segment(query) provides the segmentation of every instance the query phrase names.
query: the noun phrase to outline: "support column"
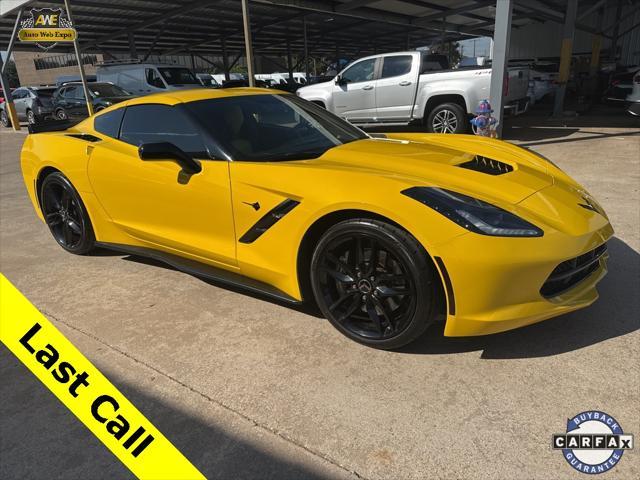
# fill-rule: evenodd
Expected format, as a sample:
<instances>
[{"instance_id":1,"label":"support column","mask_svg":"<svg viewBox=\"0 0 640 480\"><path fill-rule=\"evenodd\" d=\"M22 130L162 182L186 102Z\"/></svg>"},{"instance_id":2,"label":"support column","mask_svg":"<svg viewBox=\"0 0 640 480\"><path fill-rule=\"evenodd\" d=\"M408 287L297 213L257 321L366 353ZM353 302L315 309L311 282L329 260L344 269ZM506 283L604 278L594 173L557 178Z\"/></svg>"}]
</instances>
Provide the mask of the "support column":
<instances>
[{"instance_id":1,"label":"support column","mask_svg":"<svg viewBox=\"0 0 640 480\"><path fill-rule=\"evenodd\" d=\"M602 43L602 33L604 17L604 8L598 8L596 15L596 28L598 33L593 35L592 40L592 48L590 64L590 76L595 77L598 71L600 63L600 58Z\"/></svg>"},{"instance_id":2,"label":"support column","mask_svg":"<svg viewBox=\"0 0 640 480\"><path fill-rule=\"evenodd\" d=\"M293 68L292 57L290 41L289 36L287 36L286 44L287 52L287 68L289 77L287 82L291 85L295 84L294 83L293 72Z\"/></svg>"},{"instance_id":3,"label":"support column","mask_svg":"<svg viewBox=\"0 0 640 480\"><path fill-rule=\"evenodd\" d=\"M224 73L225 77L225 81L229 81L230 79L230 71L228 53L226 47L226 39L224 35L221 39L222 58L223 64Z\"/></svg>"},{"instance_id":4,"label":"support column","mask_svg":"<svg viewBox=\"0 0 640 480\"><path fill-rule=\"evenodd\" d=\"M575 29L575 24L578 0L568 0L567 9L565 13L565 18L563 30L563 38L561 48L558 83L559 85L555 94L555 98L553 116L557 117L561 116L563 112L566 87L570 73L571 62Z\"/></svg>"},{"instance_id":5,"label":"support column","mask_svg":"<svg viewBox=\"0 0 640 480\"><path fill-rule=\"evenodd\" d=\"M622 0L617 0L616 16L616 20L614 26L611 39L610 60L616 61L617 46L619 35L619 27L621 19L622 11Z\"/></svg>"},{"instance_id":6,"label":"support column","mask_svg":"<svg viewBox=\"0 0 640 480\"><path fill-rule=\"evenodd\" d=\"M245 50L247 66L249 87L255 87L254 68L254 63L251 30L249 7L248 0L242 0L242 5L243 23L245 43Z\"/></svg>"},{"instance_id":7,"label":"support column","mask_svg":"<svg viewBox=\"0 0 640 480\"><path fill-rule=\"evenodd\" d=\"M5 65L0 54L0 85L2 86L3 94L5 100L4 109L10 121L14 131L20 131L21 128L13 100L8 80L5 75L6 63ZM6 54L7 62L10 61L13 48L22 16L22 10L19 10L16 19Z\"/></svg>"},{"instance_id":8,"label":"support column","mask_svg":"<svg viewBox=\"0 0 640 480\"><path fill-rule=\"evenodd\" d=\"M308 82L310 77L309 74L309 68L308 49L307 32L307 28L306 17L303 17L303 28L304 50L304 55L305 75Z\"/></svg>"},{"instance_id":9,"label":"support column","mask_svg":"<svg viewBox=\"0 0 640 480\"><path fill-rule=\"evenodd\" d=\"M73 43L76 57L78 63L80 76L83 87L88 113L91 117L94 113L92 98L87 82L83 64L82 62L78 38L77 39L77 35ZM74 24L72 17L71 10L69 3L69 0L64 0L67 16L68 20L73 24Z\"/></svg>"},{"instance_id":10,"label":"support column","mask_svg":"<svg viewBox=\"0 0 640 480\"><path fill-rule=\"evenodd\" d=\"M513 4L513 0L496 0L496 8L494 34L493 41L491 81L490 82L490 101L497 121L496 130L498 138L502 137L504 113L504 94L505 78L508 73L507 68L508 53L510 41ZM469 106L475 111L476 105Z\"/></svg>"}]
</instances>

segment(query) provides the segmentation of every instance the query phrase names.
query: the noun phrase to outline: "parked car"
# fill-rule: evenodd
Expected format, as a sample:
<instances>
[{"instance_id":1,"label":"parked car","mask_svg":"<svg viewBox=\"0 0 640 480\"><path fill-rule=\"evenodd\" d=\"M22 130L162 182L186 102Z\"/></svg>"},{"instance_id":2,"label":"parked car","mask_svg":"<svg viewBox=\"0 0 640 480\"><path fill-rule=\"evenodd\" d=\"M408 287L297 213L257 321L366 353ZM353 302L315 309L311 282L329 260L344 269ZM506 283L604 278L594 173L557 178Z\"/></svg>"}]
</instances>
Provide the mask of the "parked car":
<instances>
[{"instance_id":1,"label":"parked car","mask_svg":"<svg viewBox=\"0 0 640 480\"><path fill-rule=\"evenodd\" d=\"M56 89L50 86L29 86L27 87L19 87L12 91L12 96L17 116L20 121L26 121L32 125L44 119L53 115L52 100L52 96ZM0 113L0 123L6 127L10 126L10 121L9 116L4 109L4 98L3 100Z\"/></svg>"},{"instance_id":2,"label":"parked car","mask_svg":"<svg viewBox=\"0 0 640 480\"><path fill-rule=\"evenodd\" d=\"M81 83L77 82L71 82L64 85L56 91L53 100L53 111L56 119L61 120L85 117L88 116L88 112L83 87ZM89 82L88 87L91 92L94 111L99 111L113 104L133 98L130 93L115 85L105 82Z\"/></svg>"},{"instance_id":3,"label":"parked car","mask_svg":"<svg viewBox=\"0 0 640 480\"><path fill-rule=\"evenodd\" d=\"M387 133L385 138L374 138L327 111L292 94L269 90L200 89L196 92L174 92L111 108L66 130L38 133L38 124L22 147L21 166L26 190L39 218L47 225L55 241L70 254L86 254L98 246L166 262L180 270L289 302L313 301L338 330L351 339L376 348L395 349L419 338L433 322L445 319L445 336L485 335L524 326L591 305L598 297L596 286L607 272L607 240L614 234L605 212L583 187L549 161L530 151L504 141L467 135L435 135L420 133Z\"/></svg>"},{"instance_id":4,"label":"parked car","mask_svg":"<svg viewBox=\"0 0 640 480\"><path fill-rule=\"evenodd\" d=\"M81 82L80 74L74 75L63 75L56 77L56 86L59 87L66 83L75 82ZM95 75L85 75L86 82L97 82L97 76Z\"/></svg>"},{"instance_id":5,"label":"parked car","mask_svg":"<svg viewBox=\"0 0 640 480\"><path fill-rule=\"evenodd\" d=\"M472 69L450 69L447 56L422 53L417 50L364 57L352 63L331 81L301 88L296 92L299 96L322 106L353 123L364 125L373 124L404 125L414 122L422 122L430 132L447 133L463 133L469 129L468 115L472 114L481 100L489 97L491 69L487 67ZM514 67L508 69L507 86L507 108L518 114L527 108L528 69L524 67Z\"/></svg>"},{"instance_id":6,"label":"parked car","mask_svg":"<svg viewBox=\"0 0 640 480\"><path fill-rule=\"evenodd\" d=\"M110 82L137 96L172 90L202 88L202 84L191 70L183 66L145 63L118 63L98 65L96 74L98 82Z\"/></svg>"},{"instance_id":7,"label":"parked car","mask_svg":"<svg viewBox=\"0 0 640 480\"><path fill-rule=\"evenodd\" d=\"M631 68L627 68L623 70L614 72L610 74L608 85L603 95L605 102L613 104L620 102L626 102L627 96L633 93L634 83L634 77L639 70L637 66Z\"/></svg>"},{"instance_id":8,"label":"parked car","mask_svg":"<svg viewBox=\"0 0 640 480\"><path fill-rule=\"evenodd\" d=\"M633 78L632 92L626 97L627 105L627 111L633 115L640 116L640 69L635 74Z\"/></svg>"},{"instance_id":9,"label":"parked car","mask_svg":"<svg viewBox=\"0 0 640 480\"><path fill-rule=\"evenodd\" d=\"M203 86L213 88L219 88L223 85L222 84L218 82L213 74L205 73L197 73L196 76Z\"/></svg>"}]
</instances>

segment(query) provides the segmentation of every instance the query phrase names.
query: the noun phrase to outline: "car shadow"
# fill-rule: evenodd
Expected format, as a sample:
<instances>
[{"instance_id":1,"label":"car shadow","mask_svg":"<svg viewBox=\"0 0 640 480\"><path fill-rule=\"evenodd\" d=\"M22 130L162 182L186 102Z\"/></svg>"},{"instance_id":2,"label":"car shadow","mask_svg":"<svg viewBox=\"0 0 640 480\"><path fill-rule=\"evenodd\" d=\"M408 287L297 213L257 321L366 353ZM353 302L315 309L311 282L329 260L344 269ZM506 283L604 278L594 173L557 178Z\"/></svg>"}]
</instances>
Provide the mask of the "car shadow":
<instances>
[{"instance_id":1,"label":"car shadow","mask_svg":"<svg viewBox=\"0 0 640 480\"><path fill-rule=\"evenodd\" d=\"M0 395L3 400L0 404L0 478L9 479L27 478L38 479L131 479L135 478L125 467L4 345L0 345ZM319 479L328 477L304 464L304 458L284 458L277 447L267 449L264 444L253 443L251 438L239 435L233 426L242 421L239 415L232 415L232 424L225 424L223 418L230 419L230 413L216 414L215 402L199 392L194 392L212 403L211 408L206 410L207 417L196 415L187 408L145 391L140 385L124 379L115 365L97 365L113 383L142 413L207 479L270 479L274 480ZM154 372L142 368L137 374L149 374L154 382Z\"/></svg>"},{"instance_id":2,"label":"car shadow","mask_svg":"<svg viewBox=\"0 0 640 480\"><path fill-rule=\"evenodd\" d=\"M481 359L531 358L555 355L583 348L613 338L633 332L640 329L640 318L637 313L640 309L640 296L636 295L640 288L640 254L615 236L608 243L609 258L608 265L609 273L597 287L601 298L590 307L529 326L498 334L475 337L443 337L444 323L439 322L430 327L423 336L411 344L395 351L407 354L450 354L473 351L482 351ZM325 319L315 302L293 304L234 286L212 280L196 277L204 283L284 307L320 319ZM120 255L125 260L172 270L176 269L160 261L135 255Z\"/></svg>"},{"instance_id":3,"label":"car shadow","mask_svg":"<svg viewBox=\"0 0 640 480\"><path fill-rule=\"evenodd\" d=\"M451 354L473 351L482 351L481 359L510 359L552 356L580 349L617 337L628 334L640 329L640 295L640 254L619 239L614 237L608 243L609 257L608 266L609 273L598 286L600 298L590 307L532 325L503 333L478 337L451 338L443 336L444 324L438 324L429 329L423 337L399 351L408 354Z\"/></svg>"}]
</instances>

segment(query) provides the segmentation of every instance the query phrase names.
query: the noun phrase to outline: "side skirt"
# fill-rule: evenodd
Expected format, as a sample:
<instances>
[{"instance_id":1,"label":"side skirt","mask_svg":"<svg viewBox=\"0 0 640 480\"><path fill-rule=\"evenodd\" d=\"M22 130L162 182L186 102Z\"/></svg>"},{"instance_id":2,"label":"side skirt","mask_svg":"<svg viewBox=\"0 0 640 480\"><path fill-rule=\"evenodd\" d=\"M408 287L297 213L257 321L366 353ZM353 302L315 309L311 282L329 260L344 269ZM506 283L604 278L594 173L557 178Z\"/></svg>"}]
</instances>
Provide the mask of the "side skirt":
<instances>
[{"instance_id":1,"label":"side skirt","mask_svg":"<svg viewBox=\"0 0 640 480\"><path fill-rule=\"evenodd\" d=\"M179 256L148 248L102 242L96 242L96 246L110 250L121 252L126 254L149 258L165 263L176 269L193 276L220 283L224 285L240 288L255 293L267 296L287 303L298 304L301 302L278 289L266 283L243 276L239 274L188 259Z\"/></svg>"}]
</instances>

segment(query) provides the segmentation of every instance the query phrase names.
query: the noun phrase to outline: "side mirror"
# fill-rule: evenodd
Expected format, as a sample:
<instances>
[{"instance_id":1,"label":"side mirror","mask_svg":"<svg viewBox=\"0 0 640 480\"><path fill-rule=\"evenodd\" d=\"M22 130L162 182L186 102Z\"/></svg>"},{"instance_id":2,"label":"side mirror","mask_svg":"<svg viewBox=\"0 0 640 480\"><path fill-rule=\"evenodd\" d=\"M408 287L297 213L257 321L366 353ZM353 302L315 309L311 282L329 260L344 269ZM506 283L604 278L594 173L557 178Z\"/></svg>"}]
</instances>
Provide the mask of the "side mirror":
<instances>
[{"instance_id":1,"label":"side mirror","mask_svg":"<svg viewBox=\"0 0 640 480\"><path fill-rule=\"evenodd\" d=\"M344 85L346 83L340 75L337 75L335 79L335 84L338 85Z\"/></svg>"},{"instance_id":2,"label":"side mirror","mask_svg":"<svg viewBox=\"0 0 640 480\"><path fill-rule=\"evenodd\" d=\"M182 150L175 145L169 142L161 142L157 143L145 143L139 146L138 152L141 159L147 161L169 160L174 161L181 166L184 172L188 174L195 174L202 171L202 167L199 162L195 160L192 156Z\"/></svg>"}]
</instances>

